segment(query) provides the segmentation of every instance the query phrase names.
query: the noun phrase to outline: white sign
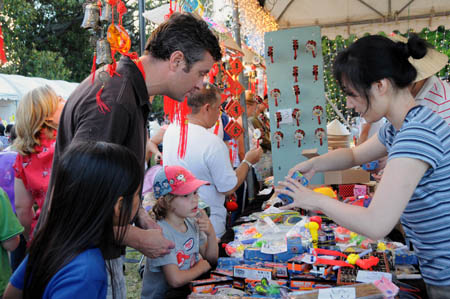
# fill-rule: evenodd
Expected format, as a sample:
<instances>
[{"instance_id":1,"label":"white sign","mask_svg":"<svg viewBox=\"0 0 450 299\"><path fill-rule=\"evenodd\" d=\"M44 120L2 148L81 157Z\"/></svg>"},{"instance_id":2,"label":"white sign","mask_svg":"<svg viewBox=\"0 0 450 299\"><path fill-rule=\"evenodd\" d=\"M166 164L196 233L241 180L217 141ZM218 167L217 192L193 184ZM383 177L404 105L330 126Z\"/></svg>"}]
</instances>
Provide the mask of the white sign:
<instances>
[{"instance_id":1,"label":"white sign","mask_svg":"<svg viewBox=\"0 0 450 299\"><path fill-rule=\"evenodd\" d=\"M319 289L318 299L351 299L356 298L356 292L355 288L346 287L344 288L331 288Z\"/></svg>"},{"instance_id":2,"label":"white sign","mask_svg":"<svg viewBox=\"0 0 450 299\"><path fill-rule=\"evenodd\" d=\"M290 109L283 109L276 111L281 113L282 119L279 123L282 124L289 124L293 123L292 111L294 110Z\"/></svg>"},{"instance_id":3,"label":"white sign","mask_svg":"<svg viewBox=\"0 0 450 299\"><path fill-rule=\"evenodd\" d=\"M357 274L356 281L366 283L372 283L383 278L384 277L390 281L392 281L392 274L390 273L383 272L369 271L359 270Z\"/></svg>"}]
</instances>

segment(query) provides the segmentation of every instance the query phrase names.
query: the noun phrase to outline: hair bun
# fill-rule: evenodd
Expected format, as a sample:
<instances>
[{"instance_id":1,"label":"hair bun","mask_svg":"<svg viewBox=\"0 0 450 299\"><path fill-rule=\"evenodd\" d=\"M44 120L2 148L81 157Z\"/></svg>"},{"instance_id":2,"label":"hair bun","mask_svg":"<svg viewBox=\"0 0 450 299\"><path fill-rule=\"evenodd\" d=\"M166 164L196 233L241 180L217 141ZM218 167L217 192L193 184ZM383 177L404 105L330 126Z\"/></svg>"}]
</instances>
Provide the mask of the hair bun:
<instances>
[{"instance_id":1,"label":"hair bun","mask_svg":"<svg viewBox=\"0 0 450 299\"><path fill-rule=\"evenodd\" d=\"M423 58L426 54L427 53L427 49L430 47L425 40L421 38L416 34L411 34L408 40L407 46L408 48L408 57L410 56L415 59L419 59Z\"/></svg>"},{"instance_id":2,"label":"hair bun","mask_svg":"<svg viewBox=\"0 0 450 299\"><path fill-rule=\"evenodd\" d=\"M409 58L411 56L408 44L403 42L397 42L396 45L396 47L401 54L407 58Z\"/></svg>"}]
</instances>

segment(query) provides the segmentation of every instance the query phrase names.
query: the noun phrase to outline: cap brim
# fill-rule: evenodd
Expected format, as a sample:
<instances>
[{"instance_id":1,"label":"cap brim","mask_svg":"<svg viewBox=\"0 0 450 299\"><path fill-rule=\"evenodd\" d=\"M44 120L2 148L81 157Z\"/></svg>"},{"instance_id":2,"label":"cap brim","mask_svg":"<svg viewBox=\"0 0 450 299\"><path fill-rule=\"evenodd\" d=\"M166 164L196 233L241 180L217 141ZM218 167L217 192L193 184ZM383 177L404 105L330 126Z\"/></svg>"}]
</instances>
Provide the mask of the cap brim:
<instances>
[{"instance_id":1,"label":"cap brim","mask_svg":"<svg viewBox=\"0 0 450 299\"><path fill-rule=\"evenodd\" d=\"M200 187L204 185L208 185L211 184L207 181L200 180L196 179L193 180L185 183L181 186L172 191L171 193L177 195L186 195L191 193L198 189Z\"/></svg>"}]
</instances>

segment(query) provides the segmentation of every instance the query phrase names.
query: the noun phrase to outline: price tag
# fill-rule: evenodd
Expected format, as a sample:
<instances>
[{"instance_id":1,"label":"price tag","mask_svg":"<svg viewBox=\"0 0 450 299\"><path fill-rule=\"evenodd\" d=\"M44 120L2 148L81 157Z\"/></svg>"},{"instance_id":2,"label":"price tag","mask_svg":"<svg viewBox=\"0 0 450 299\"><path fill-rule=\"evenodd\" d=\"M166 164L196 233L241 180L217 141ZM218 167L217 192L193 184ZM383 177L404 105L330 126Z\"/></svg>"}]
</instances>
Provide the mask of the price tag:
<instances>
[{"instance_id":1,"label":"price tag","mask_svg":"<svg viewBox=\"0 0 450 299\"><path fill-rule=\"evenodd\" d=\"M282 119L280 122L280 124L289 124L293 123L294 119L293 120L292 113L293 109L282 109L277 111L280 112Z\"/></svg>"},{"instance_id":2,"label":"price tag","mask_svg":"<svg viewBox=\"0 0 450 299\"><path fill-rule=\"evenodd\" d=\"M356 292L355 288L346 287L344 288L338 287L340 288L333 288L319 289L318 299L351 299L356 298Z\"/></svg>"}]
</instances>

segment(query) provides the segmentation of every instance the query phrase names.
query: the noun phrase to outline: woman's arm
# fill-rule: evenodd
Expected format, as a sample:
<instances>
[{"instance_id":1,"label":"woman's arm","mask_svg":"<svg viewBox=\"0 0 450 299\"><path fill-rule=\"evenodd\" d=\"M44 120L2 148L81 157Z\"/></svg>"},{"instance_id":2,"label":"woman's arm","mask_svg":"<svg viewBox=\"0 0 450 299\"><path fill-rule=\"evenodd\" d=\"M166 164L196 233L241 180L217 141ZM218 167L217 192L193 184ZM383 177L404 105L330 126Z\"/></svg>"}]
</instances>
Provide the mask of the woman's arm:
<instances>
[{"instance_id":1,"label":"woman's arm","mask_svg":"<svg viewBox=\"0 0 450 299\"><path fill-rule=\"evenodd\" d=\"M291 188L293 192L287 190L283 190L278 187L277 191L293 197L295 203L281 208L286 209L293 207L301 207L307 209L317 209L323 212L338 224L358 233L376 240L382 238L390 232L397 222L409 201L415 189L426 171L430 166L421 160L409 158L395 158L388 161L384 173L369 207L367 208L346 204L326 196L322 195L304 187L295 180L290 179L279 185Z\"/></svg>"},{"instance_id":2,"label":"woman's arm","mask_svg":"<svg viewBox=\"0 0 450 299\"><path fill-rule=\"evenodd\" d=\"M359 165L364 164L382 157L387 154L386 148L379 140L377 135L373 135L370 139L354 148L344 148L331 151L324 155L299 163L290 170L288 176L290 177L294 171L300 171L310 179L316 172L320 172L336 170L343 170Z\"/></svg>"},{"instance_id":3,"label":"woman's arm","mask_svg":"<svg viewBox=\"0 0 450 299\"><path fill-rule=\"evenodd\" d=\"M34 212L32 208L33 206L33 199L31 195L24 185L22 179L15 178L14 185L15 199L15 203L16 213L20 223L21 223L24 228L23 234L26 240L28 240L30 233L32 220L34 216Z\"/></svg>"},{"instance_id":4,"label":"woman's arm","mask_svg":"<svg viewBox=\"0 0 450 299\"><path fill-rule=\"evenodd\" d=\"M154 156L155 154L155 161L158 165L161 159L162 155L162 154L159 150L158 145L163 142L163 139L166 129L162 127L158 131L155 135L150 138L147 143L147 151L150 151Z\"/></svg>"},{"instance_id":5,"label":"woman's arm","mask_svg":"<svg viewBox=\"0 0 450 299\"><path fill-rule=\"evenodd\" d=\"M202 259L196 263L193 267L187 270L180 270L176 264L170 264L162 266L163 271L166 279L169 285L173 288L177 288L182 286L197 278L204 273L210 270L211 268L210 264L206 260Z\"/></svg>"}]
</instances>

